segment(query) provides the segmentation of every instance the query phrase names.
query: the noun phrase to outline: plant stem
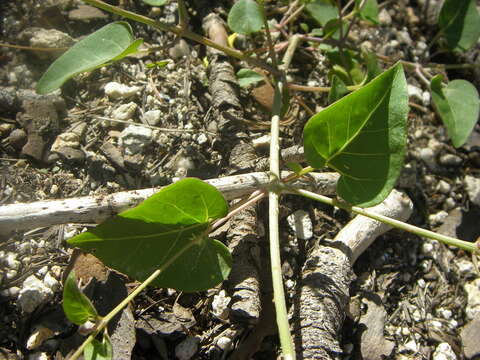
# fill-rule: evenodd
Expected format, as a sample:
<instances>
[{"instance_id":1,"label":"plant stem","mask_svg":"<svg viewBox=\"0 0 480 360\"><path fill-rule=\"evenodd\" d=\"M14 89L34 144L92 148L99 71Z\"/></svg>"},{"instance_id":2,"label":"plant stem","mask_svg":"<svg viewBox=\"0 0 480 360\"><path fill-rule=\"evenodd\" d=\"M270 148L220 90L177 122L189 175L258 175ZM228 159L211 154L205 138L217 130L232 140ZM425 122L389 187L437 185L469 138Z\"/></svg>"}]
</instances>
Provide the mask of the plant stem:
<instances>
[{"instance_id":1,"label":"plant stem","mask_svg":"<svg viewBox=\"0 0 480 360\"><path fill-rule=\"evenodd\" d=\"M86 346L93 341L100 332L108 325L109 321L119 313L131 301L173 263L188 250L193 246L198 243L195 241L191 241L183 248L174 255L158 269L154 272L112 310L104 317L100 321L96 329L82 344L68 360L76 360L83 352Z\"/></svg>"},{"instance_id":2,"label":"plant stem","mask_svg":"<svg viewBox=\"0 0 480 360\"><path fill-rule=\"evenodd\" d=\"M276 318L283 357L287 360L295 360L295 351L289 327L287 310L286 306L281 266L280 245L279 226L278 222L279 208L279 194L271 189L269 189L269 230L270 252L273 289L274 302L276 311ZM279 162L279 132L280 116L282 105L282 91L283 83L279 80L276 85L273 112L271 120L270 166L270 177L272 184L280 179Z\"/></svg>"},{"instance_id":3,"label":"plant stem","mask_svg":"<svg viewBox=\"0 0 480 360\"><path fill-rule=\"evenodd\" d=\"M392 226L419 236L425 237L439 241L447 245L454 246L473 253L480 253L480 252L476 245L472 243L424 229L418 227L383 215L377 214L365 209L356 206L352 206L334 199L305 190L299 190L291 188L290 190L294 193L317 201L344 209L360 215L365 216Z\"/></svg>"},{"instance_id":4,"label":"plant stem","mask_svg":"<svg viewBox=\"0 0 480 360\"><path fill-rule=\"evenodd\" d=\"M219 50L232 57L245 61L250 64L264 69L275 75L279 75L281 74L278 70L267 64L257 59L246 55L239 51L216 43L205 37L199 35L187 29L185 29L180 26L173 26L151 19L151 18L128 11L115 6L110 5L100 0L82 0L85 2L93 6L97 7L106 11L153 27L162 31L170 32L189 39L196 42Z\"/></svg>"}]
</instances>

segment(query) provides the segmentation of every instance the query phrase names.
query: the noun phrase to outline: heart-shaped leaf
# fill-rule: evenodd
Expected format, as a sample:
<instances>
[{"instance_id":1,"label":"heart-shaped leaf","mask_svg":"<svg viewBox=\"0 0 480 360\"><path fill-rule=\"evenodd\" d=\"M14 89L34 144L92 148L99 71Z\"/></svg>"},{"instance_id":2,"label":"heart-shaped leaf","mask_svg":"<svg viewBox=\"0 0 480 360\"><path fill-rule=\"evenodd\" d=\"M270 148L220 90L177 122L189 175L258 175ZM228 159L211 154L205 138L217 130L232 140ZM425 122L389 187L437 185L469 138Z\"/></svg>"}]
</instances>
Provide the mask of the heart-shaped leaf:
<instances>
[{"instance_id":1,"label":"heart-shaped leaf","mask_svg":"<svg viewBox=\"0 0 480 360\"><path fill-rule=\"evenodd\" d=\"M307 160L312 167L319 168L328 166L338 171L341 175L337 187L337 194L351 204L366 207L379 203L389 194L394 185L402 167L406 143L406 123L408 111L408 99L407 86L402 66L397 64L362 88L344 97L311 118L304 128L304 147Z\"/></svg>"},{"instance_id":2,"label":"heart-shaped leaf","mask_svg":"<svg viewBox=\"0 0 480 360\"><path fill-rule=\"evenodd\" d=\"M363 4L361 9L360 10L360 17L365 20L367 20L375 24L379 24L378 12L378 5L377 0L366 0ZM361 5L363 0L356 0L356 7L360 6Z\"/></svg>"},{"instance_id":3,"label":"heart-shaped leaf","mask_svg":"<svg viewBox=\"0 0 480 360\"><path fill-rule=\"evenodd\" d=\"M254 71L249 69L243 68L238 71L236 75L237 75L238 82L241 87L247 87L247 86L264 80L263 76L257 72Z\"/></svg>"},{"instance_id":4,"label":"heart-shaped leaf","mask_svg":"<svg viewBox=\"0 0 480 360\"><path fill-rule=\"evenodd\" d=\"M264 24L264 20L263 13L261 8L257 2L253 0L238 0L232 7L229 12L227 21L230 29L237 33L247 35L258 31L262 28Z\"/></svg>"},{"instance_id":5,"label":"heart-shaped leaf","mask_svg":"<svg viewBox=\"0 0 480 360\"><path fill-rule=\"evenodd\" d=\"M442 86L442 75L437 75L432 79L430 84L433 102L437 111L445 125L451 138L452 142L455 147L459 147L464 144L472 131L479 117L480 106L479 95L477 90L473 84L465 80L453 80L445 87Z\"/></svg>"},{"instance_id":6,"label":"heart-shaped leaf","mask_svg":"<svg viewBox=\"0 0 480 360\"><path fill-rule=\"evenodd\" d=\"M324 26L331 20L338 18L338 8L329 0L314 0L306 4L305 8L316 21L322 26Z\"/></svg>"},{"instance_id":7,"label":"heart-shaped leaf","mask_svg":"<svg viewBox=\"0 0 480 360\"><path fill-rule=\"evenodd\" d=\"M63 293L63 308L66 316L73 324L81 325L85 323L89 320L95 322L98 316L95 308L88 298L80 290L77 285L74 271L71 271L65 281Z\"/></svg>"},{"instance_id":8,"label":"heart-shaped leaf","mask_svg":"<svg viewBox=\"0 0 480 360\"><path fill-rule=\"evenodd\" d=\"M332 81L331 88L328 95L328 101L330 104L338 100L348 93L349 91L344 83L338 76L334 75L332 77Z\"/></svg>"},{"instance_id":9,"label":"heart-shaped leaf","mask_svg":"<svg viewBox=\"0 0 480 360\"><path fill-rule=\"evenodd\" d=\"M78 42L57 59L53 62L37 83L36 91L40 94L45 94L53 91L57 89L70 78L80 73L93 70L109 62L118 60L136 51L142 42L141 39L134 40L132 30L130 26L127 22L115 22L105 26Z\"/></svg>"},{"instance_id":10,"label":"heart-shaped leaf","mask_svg":"<svg viewBox=\"0 0 480 360\"><path fill-rule=\"evenodd\" d=\"M438 18L438 24L446 39L448 47L452 50L459 51L466 51L476 44L478 39L480 36L480 16L477 10L475 0L446 0L443 5Z\"/></svg>"},{"instance_id":11,"label":"heart-shaped leaf","mask_svg":"<svg viewBox=\"0 0 480 360\"><path fill-rule=\"evenodd\" d=\"M218 284L228 276L231 265L231 257L229 251L221 242L208 238L207 234L212 220L225 216L228 209L226 201L216 188L198 179L186 178L163 189L136 207L121 213L89 231L76 236L69 240L70 244L92 252L107 265L140 281L145 279L159 268L165 268L161 275L154 281L154 285L186 291L199 291L208 289Z\"/></svg>"}]
</instances>

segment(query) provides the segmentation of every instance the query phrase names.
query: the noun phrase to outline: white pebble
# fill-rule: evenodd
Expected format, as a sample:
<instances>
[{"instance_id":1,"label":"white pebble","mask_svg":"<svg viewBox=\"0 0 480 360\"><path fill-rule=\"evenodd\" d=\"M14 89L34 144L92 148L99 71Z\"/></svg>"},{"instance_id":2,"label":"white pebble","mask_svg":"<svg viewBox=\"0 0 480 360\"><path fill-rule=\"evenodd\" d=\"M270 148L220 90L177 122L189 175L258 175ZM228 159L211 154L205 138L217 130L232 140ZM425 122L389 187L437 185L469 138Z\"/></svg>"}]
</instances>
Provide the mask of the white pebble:
<instances>
[{"instance_id":1,"label":"white pebble","mask_svg":"<svg viewBox=\"0 0 480 360\"><path fill-rule=\"evenodd\" d=\"M217 340L217 345L221 350L225 351L229 351L232 345L232 341L230 338L223 336Z\"/></svg>"},{"instance_id":2,"label":"white pebble","mask_svg":"<svg viewBox=\"0 0 480 360\"><path fill-rule=\"evenodd\" d=\"M105 85L105 94L111 98L114 99L124 99L135 95L139 92L139 88L135 86L131 87L126 85L115 82L110 82Z\"/></svg>"},{"instance_id":3,"label":"white pebble","mask_svg":"<svg viewBox=\"0 0 480 360\"><path fill-rule=\"evenodd\" d=\"M44 276L47 274L48 270L48 266L44 266L38 270L36 274L43 277Z\"/></svg>"},{"instance_id":4,"label":"white pebble","mask_svg":"<svg viewBox=\"0 0 480 360\"><path fill-rule=\"evenodd\" d=\"M9 252L6 257L5 259L5 263L6 267L10 269L17 270L20 268L21 263L18 259L17 261L17 254Z\"/></svg>"},{"instance_id":5,"label":"white pebble","mask_svg":"<svg viewBox=\"0 0 480 360\"><path fill-rule=\"evenodd\" d=\"M231 300L231 298L227 296L224 290L221 290L218 294L214 296L212 303L212 313L218 318L224 320L228 319L229 311L229 310L228 306Z\"/></svg>"},{"instance_id":6,"label":"white pebble","mask_svg":"<svg viewBox=\"0 0 480 360\"><path fill-rule=\"evenodd\" d=\"M290 227L298 238L305 240L310 239L313 235L313 225L308 213L303 210L297 210L292 214L287 217L287 222Z\"/></svg>"},{"instance_id":7,"label":"white pebble","mask_svg":"<svg viewBox=\"0 0 480 360\"><path fill-rule=\"evenodd\" d=\"M151 143L153 139L153 133L151 129L146 127L133 125L129 125L128 127L121 132L119 140L121 146L123 146L126 154L131 155L137 154L142 152L144 147L145 147Z\"/></svg>"},{"instance_id":8,"label":"white pebble","mask_svg":"<svg viewBox=\"0 0 480 360\"><path fill-rule=\"evenodd\" d=\"M434 225L439 225L443 223L448 216L448 214L447 212L442 210L435 214L430 215L429 217L429 221Z\"/></svg>"},{"instance_id":9,"label":"white pebble","mask_svg":"<svg viewBox=\"0 0 480 360\"><path fill-rule=\"evenodd\" d=\"M60 286L60 283L48 272L45 276L43 280L44 284L48 287L54 292L58 290Z\"/></svg>"},{"instance_id":10,"label":"white pebble","mask_svg":"<svg viewBox=\"0 0 480 360\"><path fill-rule=\"evenodd\" d=\"M404 345L406 349L411 351L415 353L418 351L418 347L416 341L413 339L412 339Z\"/></svg>"},{"instance_id":11,"label":"white pebble","mask_svg":"<svg viewBox=\"0 0 480 360\"><path fill-rule=\"evenodd\" d=\"M474 319L476 315L480 313L480 278L478 278L464 285L464 289L467 294L467 305L465 309L465 312L467 316L467 319L472 320Z\"/></svg>"},{"instance_id":12,"label":"white pebble","mask_svg":"<svg viewBox=\"0 0 480 360\"><path fill-rule=\"evenodd\" d=\"M131 102L130 103L124 104L121 105L112 112L112 118L116 120L125 121L131 120L135 113L138 107L137 103Z\"/></svg>"},{"instance_id":13,"label":"white pebble","mask_svg":"<svg viewBox=\"0 0 480 360\"><path fill-rule=\"evenodd\" d=\"M37 348L43 344L47 339L51 338L54 334L52 330L45 327L41 327L39 328L34 330L33 332L28 339L27 342L26 346L28 350L33 350Z\"/></svg>"},{"instance_id":14,"label":"white pebble","mask_svg":"<svg viewBox=\"0 0 480 360\"><path fill-rule=\"evenodd\" d=\"M445 343L440 343L436 348L434 354L433 352L432 360L457 360L457 355L456 357L455 353L451 347L448 343L444 342Z\"/></svg>"},{"instance_id":15,"label":"white pebble","mask_svg":"<svg viewBox=\"0 0 480 360\"><path fill-rule=\"evenodd\" d=\"M143 121L149 125L154 126L155 126L159 125L161 121L161 117L162 113L161 110L152 110L145 112L143 116Z\"/></svg>"},{"instance_id":16,"label":"white pebble","mask_svg":"<svg viewBox=\"0 0 480 360\"><path fill-rule=\"evenodd\" d=\"M459 259L455 261L455 262L458 268L460 274L464 276L471 276L475 275L475 269L473 264L470 260L464 259Z\"/></svg>"},{"instance_id":17,"label":"white pebble","mask_svg":"<svg viewBox=\"0 0 480 360\"><path fill-rule=\"evenodd\" d=\"M199 145L202 145L208 142L208 137L204 134L203 133L198 135L197 140L196 140Z\"/></svg>"},{"instance_id":18,"label":"white pebble","mask_svg":"<svg viewBox=\"0 0 480 360\"><path fill-rule=\"evenodd\" d=\"M480 206L480 179L469 175L466 175L464 181L465 185L470 201L478 206Z\"/></svg>"},{"instance_id":19,"label":"white pebble","mask_svg":"<svg viewBox=\"0 0 480 360\"><path fill-rule=\"evenodd\" d=\"M437 185L436 190L441 193L443 194L447 194L451 191L451 187L449 183L443 180L440 180Z\"/></svg>"},{"instance_id":20,"label":"white pebble","mask_svg":"<svg viewBox=\"0 0 480 360\"><path fill-rule=\"evenodd\" d=\"M43 282L33 275L30 275L24 282L21 289L17 300L17 304L21 309L25 313L31 313L39 306L49 301L53 297L53 293L51 289L46 286Z\"/></svg>"}]
</instances>

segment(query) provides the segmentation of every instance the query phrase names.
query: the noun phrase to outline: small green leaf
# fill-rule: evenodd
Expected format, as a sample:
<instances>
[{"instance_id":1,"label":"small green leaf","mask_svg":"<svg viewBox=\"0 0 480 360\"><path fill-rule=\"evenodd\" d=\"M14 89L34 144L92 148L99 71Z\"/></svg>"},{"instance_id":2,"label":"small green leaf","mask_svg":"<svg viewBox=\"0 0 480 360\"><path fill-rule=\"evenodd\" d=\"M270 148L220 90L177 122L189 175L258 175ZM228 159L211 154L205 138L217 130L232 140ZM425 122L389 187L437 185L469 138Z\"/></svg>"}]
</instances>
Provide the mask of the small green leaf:
<instances>
[{"instance_id":1,"label":"small green leaf","mask_svg":"<svg viewBox=\"0 0 480 360\"><path fill-rule=\"evenodd\" d=\"M286 165L291 171L298 175L299 174L302 172L303 168L299 163L295 162L287 162Z\"/></svg>"},{"instance_id":2,"label":"small green leaf","mask_svg":"<svg viewBox=\"0 0 480 360\"><path fill-rule=\"evenodd\" d=\"M338 18L338 8L334 5L333 5L331 1L327 0L313 0L307 4L305 8L309 13L322 27L326 25L329 21Z\"/></svg>"},{"instance_id":3,"label":"small green leaf","mask_svg":"<svg viewBox=\"0 0 480 360\"><path fill-rule=\"evenodd\" d=\"M230 11L228 15L228 25L234 32L246 35L259 31L263 27L264 23L264 19L261 7L259 5L256 1L252 0L238 0L233 6Z\"/></svg>"},{"instance_id":4,"label":"small green leaf","mask_svg":"<svg viewBox=\"0 0 480 360\"><path fill-rule=\"evenodd\" d=\"M155 63L150 63L146 64L146 67L149 68L162 68L168 65L169 62L170 64L170 60L160 60L162 61L153 62Z\"/></svg>"},{"instance_id":5,"label":"small green leaf","mask_svg":"<svg viewBox=\"0 0 480 360\"><path fill-rule=\"evenodd\" d=\"M73 323L80 326L89 320L95 322L98 316L95 308L88 298L80 290L77 285L74 271L71 271L65 281L63 293L63 309L67 318Z\"/></svg>"},{"instance_id":6,"label":"small green leaf","mask_svg":"<svg viewBox=\"0 0 480 360\"><path fill-rule=\"evenodd\" d=\"M480 16L477 10L475 0L446 0L443 5L438 18L438 24L446 39L448 47L452 50L457 51L466 51L476 44L478 39L480 36Z\"/></svg>"},{"instance_id":7,"label":"small green leaf","mask_svg":"<svg viewBox=\"0 0 480 360\"><path fill-rule=\"evenodd\" d=\"M260 74L252 70L243 68L239 70L236 75L240 86L243 87L247 87L248 85L256 83L264 80L263 76Z\"/></svg>"},{"instance_id":8,"label":"small green leaf","mask_svg":"<svg viewBox=\"0 0 480 360\"><path fill-rule=\"evenodd\" d=\"M158 7L161 6L165 5L167 2L167 0L143 0L143 2L149 5Z\"/></svg>"},{"instance_id":9,"label":"small green leaf","mask_svg":"<svg viewBox=\"0 0 480 360\"><path fill-rule=\"evenodd\" d=\"M96 339L94 339L84 348L84 356L85 360L113 360L113 348L108 334L104 331L102 339L102 343Z\"/></svg>"},{"instance_id":10,"label":"small green leaf","mask_svg":"<svg viewBox=\"0 0 480 360\"><path fill-rule=\"evenodd\" d=\"M442 86L442 76L438 75L431 79L431 87L432 99L436 109L446 127L455 147L460 147L465 143L477 122L480 109L480 103L478 91L473 84L465 80L453 80L445 87Z\"/></svg>"},{"instance_id":11,"label":"small green leaf","mask_svg":"<svg viewBox=\"0 0 480 360\"><path fill-rule=\"evenodd\" d=\"M231 265L230 251L220 242L207 237L211 221L226 216L228 209L227 204L221 193L213 186L194 178L187 178L168 186L146 200L136 207L109 219L95 228L69 239L69 244L92 252L107 265L140 281L144 280L156 270L163 267L167 267L153 284L157 286L173 288L183 291L200 291L208 289L218 284L228 276Z\"/></svg>"},{"instance_id":12,"label":"small green leaf","mask_svg":"<svg viewBox=\"0 0 480 360\"><path fill-rule=\"evenodd\" d=\"M337 194L351 204L365 207L374 205L382 201L390 193L402 168L406 142L406 123L408 111L408 97L406 81L401 64L397 64L362 88L344 97L311 118L304 127L304 147L306 159L311 166L317 168L328 166L342 174L337 186Z\"/></svg>"},{"instance_id":13,"label":"small green leaf","mask_svg":"<svg viewBox=\"0 0 480 360\"><path fill-rule=\"evenodd\" d=\"M379 24L378 12L378 5L377 0L366 0L362 7L360 11L360 17L365 20L367 20L375 24ZM356 0L356 5L357 7L361 4L362 0Z\"/></svg>"},{"instance_id":14,"label":"small green leaf","mask_svg":"<svg viewBox=\"0 0 480 360\"><path fill-rule=\"evenodd\" d=\"M134 41L132 30L130 26L127 22L115 22L105 26L78 42L52 63L40 79L35 90L40 94L45 94L53 91L57 89L70 78L80 73L93 70L101 66L110 61L117 60L135 51L141 43L141 40Z\"/></svg>"},{"instance_id":15,"label":"small green leaf","mask_svg":"<svg viewBox=\"0 0 480 360\"><path fill-rule=\"evenodd\" d=\"M335 75L333 75L331 88L328 97L328 101L330 104L338 100L348 93L349 91L346 86L344 82L338 77Z\"/></svg>"},{"instance_id":16,"label":"small green leaf","mask_svg":"<svg viewBox=\"0 0 480 360\"><path fill-rule=\"evenodd\" d=\"M378 63L377 57L376 54L367 50L362 50L362 57L367 67L367 76L365 80L365 84L369 82L376 77L381 74L382 71Z\"/></svg>"}]
</instances>

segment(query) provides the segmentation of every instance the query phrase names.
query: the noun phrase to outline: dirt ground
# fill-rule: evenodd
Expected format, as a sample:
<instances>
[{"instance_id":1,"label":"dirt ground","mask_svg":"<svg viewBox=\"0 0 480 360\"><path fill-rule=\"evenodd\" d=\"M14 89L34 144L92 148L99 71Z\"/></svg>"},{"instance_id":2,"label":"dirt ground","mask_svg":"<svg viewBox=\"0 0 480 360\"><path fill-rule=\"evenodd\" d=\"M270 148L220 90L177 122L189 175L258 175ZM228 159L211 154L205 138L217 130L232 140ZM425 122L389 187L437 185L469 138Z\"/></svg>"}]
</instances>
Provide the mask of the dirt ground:
<instances>
[{"instance_id":1,"label":"dirt ground","mask_svg":"<svg viewBox=\"0 0 480 360\"><path fill-rule=\"evenodd\" d=\"M45 47L64 48L118 17L84 6L80 0L4 1L0 2L0 205L110 194L115 192L163 186L180 177L191 176L206 179L267 169L261 166L268 153L269 111L272 93L268 86L241 88L233 82L231 96L221 104L212 89L216 74L206 67L207 50L202 46L131 22L136 37L143 38L145 48L159 47L154 52L137 55L87 74L77 76L52 95L34 95L35 84L59 52L45 51ZM480 358L480 276L471 254L394 229L378 238L355 262L348 309L340 338L343 359L453 359ZM110 326L116 359L275 359L280 353L272 307L266 227L266 204L261 203L232 220L213 235L234 249L234 271L230 280L207 292L187 294L168 289L148 289ZM48 227L35 227L0 235L0 359L64 359L83 340L63 314L61 306L62 277L74 267L102 316L121 300L137 283L103 267L96 259L68 247L65 240L91 225L67 223ZM427 90L412 71L406 71L411 103L407 158L397 188L407 193L415 207L409 223L473 242L480 236L480 194L472 188L480 173L480 128L477 124L465 146L453 148L445 129L432 107ZM436 1L412 1L381 1L380 25L374 26L358 21L351 29L349 43L365 46L394 62L399 59L413 62L449 64L480 64L480 45L464 54L451 55L434 46L425 50L436 29L432 20L441 5ZM288 306L292 303L297 283L311 248L332 238L353 217L347 212L288 195L282 198L281 217L283 266ZM294 92L291 108L281 127L281 147L285 149L302 143L302 130L312 111L316 112L328 104L326 93ZM320 51L305 41L296 52L288 73L288 80L307 86L328 86L328 61ZM212 11L224 19L232 1L189 1L190 29L202 35L203 18ZM173 1L161 8L153 8L139 1L123 0L125 8L174 24L176 20L176 5ZM313 235L305 239L298 236L286 219L298 210L304 210L313 224ZM465 78L480 88L480 68L449 69L447 79ZM22 300L34 275L46 298L32 306ZM237 48L262 48L265 44L263 35L237 40ZM302 16L286 28L286 35L299 31L299 23L313 21ZM106 90L114 82L129 87L119 95L113 95ZM280 20L283 14L272 10L283 7L272 1L268 6L270 17ZM235 71L247 66L234 59L215 58L232 64ZM171 59L165 67L148 66L155 61ZM233 111L234 120L218 109L223 105ZM42 32L51 29L59 31L50 38ZM277 43L285 42L285 34L278 34ZM253 280L246 281L246 274L253 274Z\"/></svg>"}]
</instances>

